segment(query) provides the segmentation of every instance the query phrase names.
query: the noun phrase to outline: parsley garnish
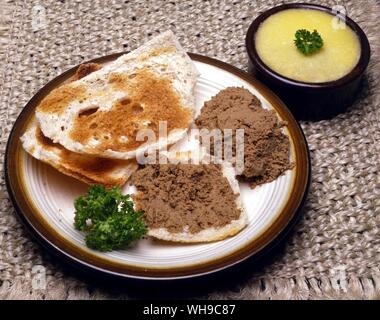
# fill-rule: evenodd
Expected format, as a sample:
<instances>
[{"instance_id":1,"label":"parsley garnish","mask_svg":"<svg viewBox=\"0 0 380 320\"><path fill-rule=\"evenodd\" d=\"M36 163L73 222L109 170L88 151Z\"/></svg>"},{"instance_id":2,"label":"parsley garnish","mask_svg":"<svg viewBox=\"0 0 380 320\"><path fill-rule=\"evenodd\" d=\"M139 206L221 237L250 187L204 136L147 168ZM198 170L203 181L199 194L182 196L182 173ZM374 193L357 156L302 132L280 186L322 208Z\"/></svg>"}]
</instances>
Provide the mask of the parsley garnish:
<instances>
[{"instance_id":1,"label":"parsley garnish","mask_svg":"<svg viewBox=\"0 0 380 320\"><path fill-rule=\"evenodd\" d=\"M317 30L314 30L311 34L311 32L305 29L299 29L301 30L297 30L295 34L295 38L294 42L299 51L303 53L305 55L310 55L318 51L322 48L323 44L323 40Z\"/></svg>"},{"instance_id":2,"label":"parsley garnish","mask_svg":"<svg viewBox=\"0 0 380 320\"><path fill-rule=\"evenodd\" d=\"M75 209L75 215L74 224L75 228L86 233L85 242L88 247L102 251L109 251L126 247L132 242L142 237L147 231L146 225L141 218L143 213L134 211L133 203L129 195L122 195L120 188L115 187L109 190L100 185L91 186L87 194L76 199L74 203Z\"/></svg>"}]
</instances>

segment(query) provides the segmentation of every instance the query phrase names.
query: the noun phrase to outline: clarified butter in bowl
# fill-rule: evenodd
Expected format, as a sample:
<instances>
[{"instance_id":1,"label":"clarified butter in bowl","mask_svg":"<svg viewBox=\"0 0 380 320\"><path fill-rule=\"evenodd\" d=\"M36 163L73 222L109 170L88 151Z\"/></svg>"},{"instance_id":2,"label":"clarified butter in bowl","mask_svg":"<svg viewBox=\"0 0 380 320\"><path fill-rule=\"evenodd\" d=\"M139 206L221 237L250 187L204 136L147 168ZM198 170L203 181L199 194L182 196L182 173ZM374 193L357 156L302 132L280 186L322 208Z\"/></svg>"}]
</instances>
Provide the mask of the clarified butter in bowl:
<instances>
[{"instance_id":1,"label":"clarified butter in bowl","mask_svg":"<svg viewBox=\"0 0 380 320\"><path fill-rule=\"evenodd\" d=\"M358 37L353 30L342 21L338 23L334 21L335 17L322 11L306 9L289 9L274 14L266 19L260 26L256 33L255 42L257 53L266 65L278 73L286 77L300 81L316 83L332 81L341 78L350 72L358 62L360 55L360 43ZM321 50L309 56L302 54L294 44L295 32L297 29L317 30L323 39L323 46Z\"/></svg>"},{"instance_id":2,"label":"clarified butter in bowl","mask_svg":"<svg viewBox=\"0 0 380 320\"><path fill-rule=\"evenodd\" d=\"M308 120L317 120L329 118L346 110L348 106L352 104L359 90L362 77L369 61L370 49L368 40L361 28L352 20L345 16L335 14L333 9L318 5L299 3L293 3L275 7L264 12L254 20L248 30L246 38L246 47L249 59L249 71L265 83L282 98L297 119ZM315 30L322 39L323 44L310 54L303 53L295 44L297 30L308 30L311 34Z\"/></svg>"}]
</instances>

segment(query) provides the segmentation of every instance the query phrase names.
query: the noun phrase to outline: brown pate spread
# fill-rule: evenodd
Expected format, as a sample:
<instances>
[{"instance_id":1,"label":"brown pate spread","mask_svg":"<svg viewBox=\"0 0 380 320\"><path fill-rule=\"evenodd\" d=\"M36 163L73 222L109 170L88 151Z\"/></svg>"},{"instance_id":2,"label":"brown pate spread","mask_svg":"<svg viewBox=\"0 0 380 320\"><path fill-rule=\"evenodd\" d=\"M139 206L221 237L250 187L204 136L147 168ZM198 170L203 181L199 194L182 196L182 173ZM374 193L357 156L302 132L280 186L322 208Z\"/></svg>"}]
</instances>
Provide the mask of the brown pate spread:
<instances>
[{"instance_id":1,"label":"brown pate spread","mask_svg":"<svg viewBox=\"0 0 380 320\"><path fill-rule=\"evenodd\" d=\"M208 228L225 226L233 220L239 219L241 212L237 207L236 202L237 195L233 193L232 189L227 179L223 176L221 166L214 164L163 164L159 165L147 165L133 174L131 180L139 192L133 197L138 210L144 210L144 218L149 228L165 228L172 232L182 232L186 226L192 234Z\"/></svg>"},{"instance_id":2,"label":"brown pate spread","mask_svg":"<svg viewBox=\"0 0 380 320\"><path fill-rule=\"evenodd\" d=\"M235 87L230 87L221 91L209 101L205 102L200 114L195 123L199 128L216 129L224 130L225 129L233 129L233 143L232 154L235 155L236 149L234 134L236 129L244 129L244 170L240 178L249 180L252 188L258 185L275 180L279 176L292 167L289 158L290 150L289 139L281 130L287 123L279 121L274 111L262 108L260 100L246 89ZM210 153L214 151L212 142Z\"/></svg>"}]
</instances>

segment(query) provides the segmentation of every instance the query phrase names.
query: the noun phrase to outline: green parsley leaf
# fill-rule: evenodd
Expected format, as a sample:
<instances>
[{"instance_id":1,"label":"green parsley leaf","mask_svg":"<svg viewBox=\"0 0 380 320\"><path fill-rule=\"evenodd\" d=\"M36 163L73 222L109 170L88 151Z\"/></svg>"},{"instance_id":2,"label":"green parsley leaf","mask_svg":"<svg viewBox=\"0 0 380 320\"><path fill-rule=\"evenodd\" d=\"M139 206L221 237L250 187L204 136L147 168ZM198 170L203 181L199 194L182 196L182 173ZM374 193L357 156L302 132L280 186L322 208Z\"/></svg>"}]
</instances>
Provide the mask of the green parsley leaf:
<instances>
[{"instance_id":1,"label":"green parsley leaf","mask_svg":"<svg viewBox=\"0 0 380 320\"><path fill-rule=\"evenodd\" d=\"M317 30L314 30L311 34L311 32L305 29L299 29L301 30L297 30L295 34L295 38L294 42L298 50L305 55L310 55L318 51L322 48L323 44L323 40Z\"/></svg>"},{"instance_id":2,"label":"green parsley leaf","mask_svg":"<svg viewBox=\"0 0 380 320\"><path fill-rule=\"evenodd\" d=\"M115 187L108 190L100 185L91 186L87 194L76 199L74 203L75 211L74 227L78 230L86 232L85 242L87 246L93 249L104 251L109 251L126 247L132 242L142 237L147 232L147 228L142 218L143 212L137 212L134 210L133 203L129 195L122 195L120 188Z\"/></svg>"}]
</instances>

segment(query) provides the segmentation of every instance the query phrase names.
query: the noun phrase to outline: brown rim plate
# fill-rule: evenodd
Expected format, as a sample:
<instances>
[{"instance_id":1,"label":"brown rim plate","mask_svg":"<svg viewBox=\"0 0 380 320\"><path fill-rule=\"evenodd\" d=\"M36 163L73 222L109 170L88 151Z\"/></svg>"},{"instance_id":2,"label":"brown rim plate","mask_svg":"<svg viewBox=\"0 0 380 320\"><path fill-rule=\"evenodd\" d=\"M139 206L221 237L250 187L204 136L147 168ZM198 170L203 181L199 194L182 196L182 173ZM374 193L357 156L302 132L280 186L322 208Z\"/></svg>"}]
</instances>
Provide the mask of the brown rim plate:
<instances>
[{"instance_id":1,"label":"brown rim plate","mask_svg":"<svg viewBox=\"0 0 380 320\"><path fill-rule=\"evenodd\" d=\"M234 237L211 244L179 246L158 241L144 240L136 248L104 254L89 249L83 244L82 235L76 232L70 223L72 212L60 215L60 203L77 196L76 192L82 192L87 188L78 182L57 172L27 155L23 149L19 139L34 115L34 111L39 102L53 89L61 84L74 74L77 67L68 70L44 86L26 105L17 119L9 137L5 157L5 177L9 194L18 215L28 228L42 244L65 261L85 269L122 278L133 278L154 280L171 279L180 279L205 275L226 269L250 258L258 257L281 239L294 223L306 198L310 176L310 163L307 142L299 125L279 98L266 87L246 73L226 63L207 57L196 54L190 54L200 73L196 91L197 102L201 104L217 92L227 86L245 86L259 96L270 108L274 108L280 118L288 122L287 133L291 142L292 159L295 163L295 168L275 181L252 191L246 186L242 192L251 215L248 227ZM111 62L123 53L118 53L91 60L91 62L102 63Z\"/></svg>"}]
</instances>

